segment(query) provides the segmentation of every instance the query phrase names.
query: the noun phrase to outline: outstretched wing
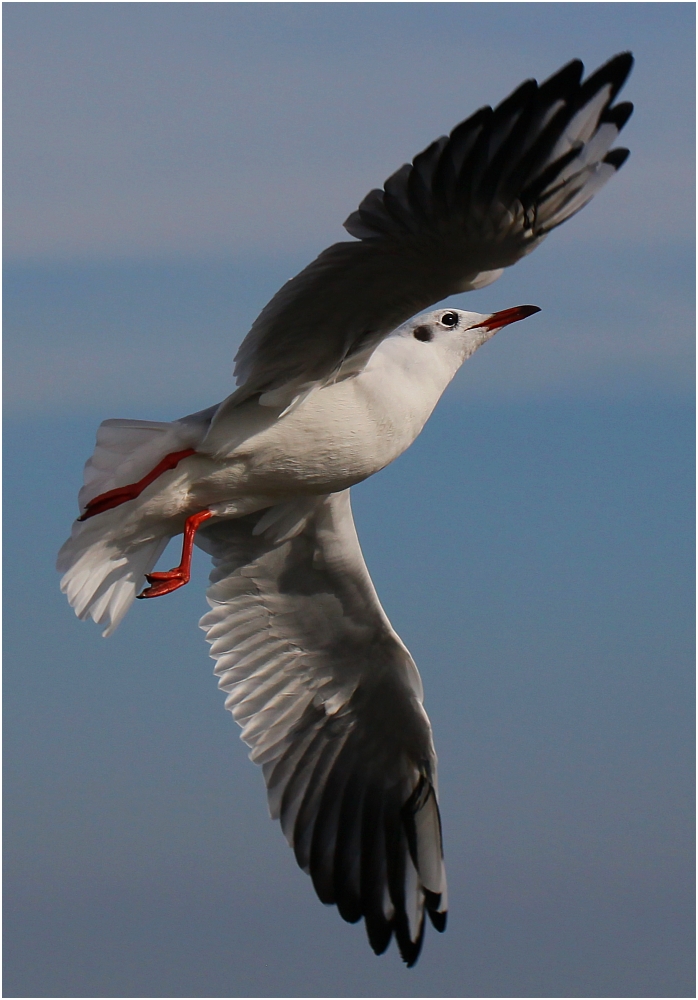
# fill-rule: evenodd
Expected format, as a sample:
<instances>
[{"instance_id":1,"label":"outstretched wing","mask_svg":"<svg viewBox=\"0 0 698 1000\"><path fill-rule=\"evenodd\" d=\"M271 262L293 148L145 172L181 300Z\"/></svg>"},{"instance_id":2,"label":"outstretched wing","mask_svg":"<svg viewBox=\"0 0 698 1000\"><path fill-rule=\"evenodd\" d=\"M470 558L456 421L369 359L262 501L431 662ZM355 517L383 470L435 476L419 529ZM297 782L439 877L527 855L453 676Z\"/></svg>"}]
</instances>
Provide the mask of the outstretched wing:
<instances>
[{"instance_id":1,"label":"outstretched wing","mask_svg":"<svg viewBox=\"0 0 698 1000\"><path fill-rule=\"evenodd\" d=\"M237 352L235 373L240 387L231 399L233 405L253 395L288 385L299 390L331 378L348 356L367 349L413 315L452 294L481 287L496 279L502 270L530 252L553 229L582 208L623 163L629 151L610 148L632 112L631 103L612 105L632 66L630 53L619 54L582 83L583 64L575 59L540 86L533 79L525 82L495 109L482 108L391 176L382 189L372 190L344 226L358 241L333 244L280 290L263 310Z\"/></svg>"},{"instance_id":2,"label":"outstretched wing","mask_svg":"<svg viewBox=\"0 0 698 1000\"><path fill-rule=\"evenodd\" d=\"M355 922L363 917L373 951L382 953L394 934L404 960L411 966L419 957L426 911L439 931L446 926L446 891L436 786L436 760L419 675L411 656L391 626L379 602L363 560L351 514L349 490L202 527L196 540L215 560L208 597L212 610L202 619L223 691L229 692L226 705L243 729L242 738L251 748L250 758L263 767L271 815L278 819L302 869L309 873L321 901L337 905L344 920Z\"/></svg>"}]
</instances>

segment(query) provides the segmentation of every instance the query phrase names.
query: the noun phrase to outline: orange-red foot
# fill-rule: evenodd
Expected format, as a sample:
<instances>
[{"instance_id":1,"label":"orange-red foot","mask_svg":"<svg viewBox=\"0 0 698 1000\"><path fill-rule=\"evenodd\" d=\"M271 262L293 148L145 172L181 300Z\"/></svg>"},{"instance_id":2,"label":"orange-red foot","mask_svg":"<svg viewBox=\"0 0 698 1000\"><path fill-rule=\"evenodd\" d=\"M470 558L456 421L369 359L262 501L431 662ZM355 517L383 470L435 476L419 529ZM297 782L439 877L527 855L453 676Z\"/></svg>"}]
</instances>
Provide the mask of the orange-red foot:
<instances>
[{"instance_id":1,"label":"orange-red foot","mask_svg":"<svg viewBox=\"0 0 698 1000\"><path fill-rule=\"evenodd\" d=\"M174 469L182 459L195 454L195 449L189 448L181 451L168 454L153 470L136 483L108 491L95 497L87 503L85 511L77 520L83 521L97 514L113 508L138 497L143 490L165 472Z\"/></svg>"},{"instance_id":2,"label":"orange-red foot","mask_svg":"<svg viewBox=\"0 0 698 1000\"><path fill-rule=\"evenodd\" d=\"M137 595L139 599L161 596L172 592L188 583L190 578L190 574L183 572L179 566L169 571L155 572L147 575L146 578L150 586L144 590L141 594Z\"/></svg>"},{"instance_id":3,"label":"orange-red foot","mask_svg":"<svg viewBox=\"0 0 698 1000\"><path fill-rule=\"evenodd\" d=\"M188 583L190 579L191 564L195 534L200 524L214 516L210 510L206 509L188 517L185 523L182 553L180 564L172 570L147 574L146 578L150 586L137 596L141 599L161 596L172 592Z\"/></svg>"}]
</instances>

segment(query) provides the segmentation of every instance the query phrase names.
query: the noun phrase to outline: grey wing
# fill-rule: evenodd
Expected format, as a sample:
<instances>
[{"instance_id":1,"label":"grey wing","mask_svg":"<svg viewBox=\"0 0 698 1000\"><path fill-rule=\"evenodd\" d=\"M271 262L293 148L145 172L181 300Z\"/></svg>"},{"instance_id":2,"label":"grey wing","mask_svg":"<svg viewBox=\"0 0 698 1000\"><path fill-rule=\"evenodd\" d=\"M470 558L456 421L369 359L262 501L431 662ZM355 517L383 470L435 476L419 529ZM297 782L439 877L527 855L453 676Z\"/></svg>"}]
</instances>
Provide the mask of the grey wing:
<instances>
[{"instance_id":1,"label":"grey wing","mask_svg":"<svg viewBox=\"0 0 698 1000\"><path fill-rule=\"evenodd\" d=\"M263 767L272 817L277 818L301 868L310 874L321 901L337 905L343 919L354 923L364 917L370 944L380 954L395 936L404 960L411 966L419 957L426 911L439 931L446 926L446 889L436 785L436 760L417 667L382 610L363 560L351 515L349 490L204 527L197 542L214 556L214 568L207 596L212 609L202 620L228 708L243 729L242 738L251 748L250 758Z\"/></svg>"},{"instance_id":2,"label":"grey wing","mask_svg":"<svg viewBox=\"0 0 698 1000\"><path fill-rule=\"evenodd\" d=\"M344 226L359 242L336 243L279 290L259 316L237 352L235 373L240 387L230 400L233 405L257 393L289 385L303 387L323 382L336 373L345 359L371 346L413 315L449 295L484 286L540 243L549 232L583 207L624 162L629 151L611 146L633 110L630 103L612 105L633 64L630 53L616 56L582 83L583 64L576 59L541 85L529 79L496 108L482 108L391 176L382 189L372 190Z\"/></svg>"}]
</instances>

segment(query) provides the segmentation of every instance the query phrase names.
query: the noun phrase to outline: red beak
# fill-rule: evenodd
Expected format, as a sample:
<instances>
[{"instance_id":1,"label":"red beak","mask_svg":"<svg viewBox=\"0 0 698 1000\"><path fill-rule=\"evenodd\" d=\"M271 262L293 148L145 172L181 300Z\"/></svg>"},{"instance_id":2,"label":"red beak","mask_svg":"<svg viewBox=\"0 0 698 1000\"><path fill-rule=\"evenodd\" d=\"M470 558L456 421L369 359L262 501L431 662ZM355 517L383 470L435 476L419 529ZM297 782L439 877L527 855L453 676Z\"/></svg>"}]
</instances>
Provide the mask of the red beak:
<instances>
[{"instance_id":1,"label":"red beak","mask_svg":"<svg viewBox=\"0 0 698 1000\"><path fill-rule=\"evenodd\" d=\"M540 311L539 307L531 305L522 305L497 312L491 315L481 326L489 331L495 331L505 326L523 319Z\"/></svg>"}]
</instances>

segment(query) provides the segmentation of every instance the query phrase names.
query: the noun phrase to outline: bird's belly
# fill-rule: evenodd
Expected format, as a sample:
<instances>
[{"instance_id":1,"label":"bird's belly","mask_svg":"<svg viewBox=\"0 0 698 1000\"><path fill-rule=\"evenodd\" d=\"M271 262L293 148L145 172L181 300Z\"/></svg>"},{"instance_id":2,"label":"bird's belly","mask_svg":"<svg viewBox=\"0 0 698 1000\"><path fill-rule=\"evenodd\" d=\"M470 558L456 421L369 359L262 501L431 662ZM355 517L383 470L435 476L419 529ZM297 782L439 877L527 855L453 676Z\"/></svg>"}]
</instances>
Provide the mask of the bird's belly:
<instances>
[{"instance_id":1,"label":"bird's belly","mask_svg":"<svg viewBox=\"0 0 698 1000\"><path fill-rule=\"evenodd\" d=\"M349 422L335 419L306 422L293 429L293 433L270 433L255 451L246 458L246 464L250 487L254 489L291 488L312 492L336 492L357 483L383 468L402 452L409 442L403 442L390 425L352 426Z\"/></svg>"},{"instance_id":2,"label":"bird's belly","mask_svg":"<svg viewBox=\"0 0 698 1000\"><path fill-rule=\"evenodd\" d=\"M298 495L332 493L346 489L385 467L406 449L418 434L433 405L417 408L409 392L396 391L379 371L374 376L349 379L324 387L312 393L299 405L284 416L253 401L233 410L225 420L217 424L204 442L202 458L209 457L211 470L191 485L189 495L192 506L225 504L227 513L248 512L249 502L255 504L249 510L288 500Z\"/></svg>"},{"instance_id":3,"label":"bird's belly","mask_svg":"<svg viewBox=\"0 0 698 1000\"><path fill-rule=\"evenodd\" d=\"M229 456L232 462L244 467L245 489L255 492L301 492L322 493L342 490L366 478L389 464L413 441L421 426L416 426L407 411L394 405L387 407L373 395L365 393L356 381L348 380L315 392L302 404L282 418L271 420L256 433L246 438Z\"/></svg>"}]
</instances>

